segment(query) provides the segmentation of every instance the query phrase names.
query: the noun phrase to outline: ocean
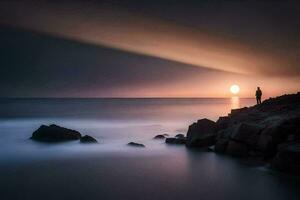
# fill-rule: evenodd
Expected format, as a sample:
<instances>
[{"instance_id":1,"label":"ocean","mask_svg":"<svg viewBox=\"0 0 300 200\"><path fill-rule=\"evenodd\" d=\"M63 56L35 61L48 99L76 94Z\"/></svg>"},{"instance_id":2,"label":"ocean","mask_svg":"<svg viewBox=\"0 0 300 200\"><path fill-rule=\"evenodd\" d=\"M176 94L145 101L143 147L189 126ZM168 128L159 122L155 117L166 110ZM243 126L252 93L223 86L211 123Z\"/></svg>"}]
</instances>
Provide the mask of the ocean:
<instances>
[{"instance_id":1,"label":"ocean","mask_svg":"<svg viewBox=\"0 0 300 200\"><path fill-rule=\"evenodd\" d=\"M231 109L254 105L256 99L246 99L235 97L231 98L102 98L88 99L56 98L0 99L0 199L133 199L215 199L270 199L274 200L285 199L300 199L299 178L273 171L266 166L250 165L242 160L209 152L187 149L183 146L165 144L163 140L154 140L153 137L158 134L166 134L173 136L179 133L186 134L189 125L201 118L206 118L216 121L219 116L227 115ZM53 144L48 144L36 142L29 139L33 131L37 129L41 124L55 124L80 131L83 135L87 134L92 136L98 140L99 144L82 144L77 141ZM125 145L129 142L136 142L144 144L147 148L136 148Z\"/></svg>"}]
</instances>

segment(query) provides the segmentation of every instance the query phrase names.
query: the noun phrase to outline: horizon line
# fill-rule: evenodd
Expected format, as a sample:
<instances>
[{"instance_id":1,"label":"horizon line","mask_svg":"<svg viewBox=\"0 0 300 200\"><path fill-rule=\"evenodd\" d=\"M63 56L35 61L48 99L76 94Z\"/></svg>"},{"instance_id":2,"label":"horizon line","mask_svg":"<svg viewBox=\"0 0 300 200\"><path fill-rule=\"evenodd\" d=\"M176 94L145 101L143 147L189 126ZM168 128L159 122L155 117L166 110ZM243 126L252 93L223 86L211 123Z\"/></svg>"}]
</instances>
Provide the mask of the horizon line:
<instances>
[{"instance_id":1,"label":"horizon line","mask_svg":"<svg viewBox=\"0 0 300 200\"><path fill-rule=\"evenodd\" d=\"M256 99L253 97L246 97L232 96L230 97L0 97L0 99L226 99L236 97L246 99Z\"/></svg>"}]
</instances>

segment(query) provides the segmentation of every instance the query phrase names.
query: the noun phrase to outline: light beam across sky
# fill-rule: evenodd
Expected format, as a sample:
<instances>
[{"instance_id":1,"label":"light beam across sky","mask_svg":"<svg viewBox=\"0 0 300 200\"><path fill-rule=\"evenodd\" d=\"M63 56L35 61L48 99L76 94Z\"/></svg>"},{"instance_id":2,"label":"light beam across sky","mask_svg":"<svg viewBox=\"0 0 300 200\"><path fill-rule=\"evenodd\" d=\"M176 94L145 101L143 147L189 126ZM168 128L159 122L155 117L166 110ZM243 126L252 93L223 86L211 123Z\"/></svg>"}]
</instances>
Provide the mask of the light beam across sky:
<instances>
[{"instance_id":1,"label":"light beam across sky","mask_svg":"<svg viewBox=\"0 0 300 200\"><path fill-rule=\"evenodd\" d=\"M10 1L1 3L0 9L1 13L1 23L20 27L85 42L103 45L136 53L153 56L202 67L210 68L237 73L263 75L300 75L299 58L300 46L295 46L294 52L278 51L278 49L266 49L263 45L259 46L254 46L247 43L242 43L233 38L225 37L215 32L207 31L171 21L137 13L133 13L123 8L104 4L97 4L92 2L84 3L84 1L75 3L65 2L59 4L48 2L44 2L40 3L35 1L31 2Z\"/></svg>"},{"instance_id":2,"label":"light beam across sky","mask_svg":"<svg viewBox=\"0 0 300 200\"><path fill-rule=\"evenodd\" d=\"M257 85L263 89L263 98L286 93L292 93L300 90L300 3L277 1L271 4L266 1L188 1L162 0L158 1L134 0L72 1L62 0L58 2L45 0L39 1L30 0L18 1L13 0L0 2L0 40L1 44L0 61L0 96L5 97L197 97L228 97L233 96L227 88L236 83L240 88L239 97L253 97Z\"/></svg>"}]
</instances>

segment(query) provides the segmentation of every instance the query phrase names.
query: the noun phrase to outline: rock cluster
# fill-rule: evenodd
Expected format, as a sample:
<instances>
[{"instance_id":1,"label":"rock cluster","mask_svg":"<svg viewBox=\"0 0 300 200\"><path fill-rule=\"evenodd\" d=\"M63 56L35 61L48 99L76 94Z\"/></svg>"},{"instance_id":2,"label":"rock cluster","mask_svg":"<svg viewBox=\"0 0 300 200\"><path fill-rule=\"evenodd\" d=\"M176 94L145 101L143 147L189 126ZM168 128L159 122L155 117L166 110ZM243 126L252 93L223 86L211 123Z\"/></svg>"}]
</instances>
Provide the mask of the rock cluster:
<instances>
[{"instance_id":1,"label":"rock cluster","mask_svg":"<svg viewBox=\"0 0 300 200\"><path fill-rule=\"evenodd\" d=\"M189 126L186 138L183 134L178 134L174 137L169 137L165 134L155 136L154 139L164 139L167 144L185 144L187 148L198 147L207 149L214 145L214 151L217 153L223 153L243 157L255 157L264 160L270 161L271 166L279 170L291 172L300 174L300 93L285 95L275 98L268 99L259 105L232 110L228 116L221 117L215 122L208 119L201 119ZM78 140L82 143L97 143L97 140L92 137L87 135L83 136L77 131L58 126L53 124L48 126L44 125L40 126L37 130L33 132L31 139L44 142L58 142ZM142 144L131 142L127 145L135 147L146 147Z\"/></svg>"},{"instance_id":2,"label":"rock cluster","mask_svg":"<svg viewBox=\"0 0 300 200\"><path fill-rule=\"evenodd\" d=\"M271 164L274 168L291 172L300 173L300 93L285 95L275 98L269 99L259 105L232 110L228 116L220 117L216 123L207 119L202 119L190 126L187 135L186 147L205 147L215 145L215 152L228 154L236 156L247 157L257 157L266 160L271 160Z\"/></svg>"},{"instance_id":3,"label":"rock cluster","mask_svg":"<svg viewBox=\"0 0 300 200\"><path fill-rule=\"evenodd\" d=\"M90 136L86 135L82 137L81 133L75 130L70 129L58 126L58 125L53 124L48 126L46 125L41 125L38 129L34 131L30 139L42 142L62 142L75 140L79 140L83 143L97 143L97 140Z\"/></svg>"},{"instance_id":4,"label":"rock cluster","mask_svg":"<svg viewBox=\"0 0 300 200\"><path fill-rule=\"evenodd\" d=\"M169 137L165 139L165 142L168 144L186 144L187 140L187 138L182 134L178 134L176 135L174 136L176 137Z\"/></svg>"}]
</instances>

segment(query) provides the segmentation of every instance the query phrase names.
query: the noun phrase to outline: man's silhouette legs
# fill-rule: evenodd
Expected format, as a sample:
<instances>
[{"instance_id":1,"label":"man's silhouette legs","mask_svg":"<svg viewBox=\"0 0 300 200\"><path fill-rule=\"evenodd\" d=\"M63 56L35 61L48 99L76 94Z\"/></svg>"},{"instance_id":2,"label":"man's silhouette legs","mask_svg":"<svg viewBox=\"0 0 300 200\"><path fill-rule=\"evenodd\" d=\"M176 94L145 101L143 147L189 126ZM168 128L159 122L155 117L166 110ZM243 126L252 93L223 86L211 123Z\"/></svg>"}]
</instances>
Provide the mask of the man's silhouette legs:
<instances>
[{"instance_id":1,"label":"man's silhouette legs","mask_svg":"<svg viewBox=\"0 0 300 200\"><path fill-rule=\"evenodd\" d=\"M261 104L261 98L257 97L256 100L257 100L257 104Z\"/></svg>"}]
</instances>

